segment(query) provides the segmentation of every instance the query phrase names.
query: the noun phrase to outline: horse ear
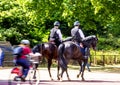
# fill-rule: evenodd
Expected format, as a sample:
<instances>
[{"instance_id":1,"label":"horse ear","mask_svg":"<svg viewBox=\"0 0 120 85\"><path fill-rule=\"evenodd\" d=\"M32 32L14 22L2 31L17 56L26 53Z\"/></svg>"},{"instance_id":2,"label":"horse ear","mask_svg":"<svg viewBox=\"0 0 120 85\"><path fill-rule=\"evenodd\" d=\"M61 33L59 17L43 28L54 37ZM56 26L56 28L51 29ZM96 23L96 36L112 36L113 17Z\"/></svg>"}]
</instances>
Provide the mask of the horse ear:
<instances>
[{"instance_id":1,"label":"horse ear","mask_svg":"<svg viewBox=\"0 0 120 85\"><path fill-rule=\"evenodd\" d=\"M98 38L97 35L95 35L97 40L98 42Z\"/></svg>"},{"instance_id":2,"label":"horse ear","mask_svg":"<svg viewBox=\"0 0 120 85\"><path fill-rule=\"evenodd\" d=\"M98 37L95 35L93 35L93 39L94 37L98 42Z\"/></svg>"}]
</instances>

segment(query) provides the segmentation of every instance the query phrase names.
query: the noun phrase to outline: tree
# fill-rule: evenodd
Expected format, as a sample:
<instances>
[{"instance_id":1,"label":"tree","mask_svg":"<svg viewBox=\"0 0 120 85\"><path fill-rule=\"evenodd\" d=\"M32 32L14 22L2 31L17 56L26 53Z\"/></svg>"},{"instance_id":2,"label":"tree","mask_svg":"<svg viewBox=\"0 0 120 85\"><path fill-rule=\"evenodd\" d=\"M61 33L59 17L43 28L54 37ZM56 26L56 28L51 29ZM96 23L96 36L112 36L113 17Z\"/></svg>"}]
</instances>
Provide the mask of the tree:
<instances>
[{"instance_id":1,"label":"tree","mask_svg":"<svg viewBox=\"0 0 120 85\"><path fill-rule=\"evenodd\" d=\"M50 29L53 27L53 24L56 20L60 22L61 23L60 27L64 37L71 36L70 31L73 26L73 24L76 20L80 21L81 27L83 30L86 36L91 35L96 35L99 37L103 37L112 39L112 38L116 37L120 37L119 33L120 29L120 9L119 11L120 7L119 4L120 4L119 0L1 0L0 3L0 40L7 40L11 42L12 44L16 44L20 42L20 40L25 38L30 40L32 42L32 46L33 45L40 42L47 42L48 37ZM106 41L109 42L109 41L110 40Z\"/></svg>"},{"instance_id":2,"label":"tree","mask_svg":"<svg viewBox=\"0 0 120 85\"><path fill-rule=\"evenodd\" d=\"M21 39L30 39L30 41L34 42L38 41L34 39L36 36L37 34L40 35L41 33L39 32L39 33L36 34L36 28L39 28L33 24L36 22L34 21L33 20L34 23L31 22L32 21L31 19L30 12L25 10L25 8L20 4L19 0L18 1L14 0L4 0L1 2L1 6L0 7L1 7L0 11L1 9L0 17L1 15L0 20L0 25L2 37L3 35L5 39L6 40L11 42L11 44L17 44L19 43ZM37 38L40 42L41 38L42 37L37 36L39 38ZM37 32L40 31L41 30L37 30Z\"/></svg>"},{"instance_id":3,"label":"tree","mask_svg":"<svg viewBox=\"0 0 120 85\"><path fill-rule=\"evenodd\" d=\"M107 33L109 37L109 34L115 36L117 36L118 38L119 33L118 32L120 31L119 27L120 29L120 14L119 16L120 12L120 9L119 11L120 7L120 3L119 0L91 0L91 2L94 8L94 13L96 17L96 20L100 22L104 27L105 30L106 28L108 32Z\"/></svg>"}]
</instances>

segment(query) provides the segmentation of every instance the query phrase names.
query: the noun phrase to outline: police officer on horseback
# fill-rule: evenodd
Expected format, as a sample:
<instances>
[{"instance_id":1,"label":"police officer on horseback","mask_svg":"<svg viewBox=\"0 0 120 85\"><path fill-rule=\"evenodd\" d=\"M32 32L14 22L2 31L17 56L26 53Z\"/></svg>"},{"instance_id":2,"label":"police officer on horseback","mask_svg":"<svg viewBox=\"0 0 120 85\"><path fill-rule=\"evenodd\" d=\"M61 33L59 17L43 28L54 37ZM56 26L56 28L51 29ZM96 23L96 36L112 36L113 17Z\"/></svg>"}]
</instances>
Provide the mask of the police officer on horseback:
<instances>
[{"instance_id":1,"label":"police officer on horseback","mask_svg":"<svg viewBox=\"0 0 120 85\"><path fill-rule=\"evenodd\" d=\"M84 56L84 57L88 57L88 50L84 43L83 42L85 38L85 36L83 32L80 28L80 22L79 21L75 21L74 24L74 28L71 29L71 36L72 36L74 41L79 45L81 49L80 49L82 52Z\"/></svg>"},{"instance_id":2,"label":"police officer on horseback","mask_svg":"<svg viewBox=\"0 0 120 85\"><path fill-rule=\"evenodd\" d=\"M71 33L72 36L77 43L81 43L82 39L86 38L85 37L84 33L83 32L80 28L80 24L79 21L75 21L74 24L74 28L72 28Z\"/></svg>"},{"instance_id":3,"label":"police officer on horseback","mask_svg":"<svg viewBox=\"0 0 120 85\"><path fill-rule=\"evenodd\" d=\"M59 30L60 24L58 21L55 21L54 24L54 26L50 31L49 41L54 43L55 45L56 43L57 48L59 46L62 41L62 34L60 28Z\"/></svg>"}]
</instances>

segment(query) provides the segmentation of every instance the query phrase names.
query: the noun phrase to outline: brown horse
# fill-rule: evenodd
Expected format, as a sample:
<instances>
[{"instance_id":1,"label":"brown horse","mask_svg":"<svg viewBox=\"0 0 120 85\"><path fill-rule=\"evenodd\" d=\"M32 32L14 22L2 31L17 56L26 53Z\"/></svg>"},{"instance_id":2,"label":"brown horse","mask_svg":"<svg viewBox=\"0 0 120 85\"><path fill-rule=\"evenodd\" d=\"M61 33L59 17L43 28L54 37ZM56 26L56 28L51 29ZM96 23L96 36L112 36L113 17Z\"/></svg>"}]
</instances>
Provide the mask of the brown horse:
<instances>
[{"instance_id":1,"label":"brown horse","mask_svg":"<svg viewBox=\"0 0 120 85\"><path fill-rule=\"evenodd\" d=\"M47 59L48 65L48 69L49 75L51 79L52 80L53 80L50 69L52 64L52 60L55 59L56 61L58 57L57 50L57 46L55 44L51 43L44 43L40 44L37 44L37 45L33 47L32 51L35 53L36 52L38 52L42 54L42 57L45 57Z\"/></svg>"},{"instance_id":2,"label":"brown horse","mask_svg":"<svg viewBox=\"0 0 120 85\"><path fill-rule=\"evenodd\" d=\"M57 74L59 78L58 79L62 80L63 73L66 72L68 80L70 80L67 69L67 66L69 62L71 59L76 60L79 64L82 70L83 71L80 70L79 74L76 76L79 77L80 73L83 81L84 79L84 73L85 67L88 61L88 57L84 57L82 51L81 53L80 46L79 45L72 41L68 41L66 42L65 42L61 44L60 45L58 49L58 59L59 67L61 67L62 70L60 74L59 73L59 69L58 70L58 74ZM96 50L96 45L98 40L96 36L93 35L91 36L86 37L83 41L83 45L84 43L88 49L88 53L90 53L89 50L90 52L89 48L92 46L93 49ZM82 66L82 62L84 62L84 63Z\"/></svg>"}]
</instances>

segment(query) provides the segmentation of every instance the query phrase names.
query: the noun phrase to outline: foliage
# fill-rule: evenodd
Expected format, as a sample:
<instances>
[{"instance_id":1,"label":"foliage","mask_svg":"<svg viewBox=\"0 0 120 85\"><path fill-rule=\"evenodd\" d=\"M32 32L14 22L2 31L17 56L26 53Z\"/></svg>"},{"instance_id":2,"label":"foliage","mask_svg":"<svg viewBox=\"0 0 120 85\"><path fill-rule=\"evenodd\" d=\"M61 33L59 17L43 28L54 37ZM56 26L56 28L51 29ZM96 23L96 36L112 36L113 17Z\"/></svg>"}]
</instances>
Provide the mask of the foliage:
<instances>
[{"instance_id":1,"label":"foliage","mask_svg":"<svg viewBox=\"0 0 120 85\"><path fill-rule=\"evenodd\" d=\"M26 15L27 11L25 10L23 10L22 6L15 0L4 0L3 2L2 0L1 7L0 5L2 12L0 14L1 18L0 19L0 26L1 26L0 28L2 28L2 31L0 33L5 39L6 40L11 42L11 44L17 44L21 41L20 40L25 38L31 40L29 41L33 41L33 42L37 40L34 40L35 36L37 35L36 32L35 27L34 25L30 23L30 18L29 13L27 14ZM39 39L38 37L38 40L42 40L41 39L39 36L40 31L38 34ZM35 33L36 35L34 35Z\"/></svg>"},{"instance_id":2,"label":"foliage","mask_svg":"<svg viewBox=\"0 0 120 85\"><path fill-rule=\"evenodd\" d=\"M120 50L120 45L119 42L120 44L120 39L116 38L99 38L98 46L98 50Z\"/></svg>"},{"instance_id":3,"label":"foliage","mask_svg":"<svg viewBox=\"0 0 120 85\"><path fill-rule=\"evenodd\" d=\"M60 28L62 32L64 37L67 37L71 35L70 31L73 26L74 21L78 20L79 22L80 20L81 27L84 32L86 36L91 35L97 35L100 39L99 38L99 43L98 45L99 49L106 49L104 50L116 49L120 47L119 43L120 41L118 38L120 37L119 33L120 29L120 12L120 8L119 4L120 4L119 0L0 0L0 40L5 40L10 41L13 45L19 43L21 39L25 39L25 38L30 40L32 44L31 43L32 46L38 43L45 42L47 42L48 35L50 30L53 26L54 21L58 21L61 23Z\"/></svg>"},{"instance_id":4,"label":"foliage","mask_svg":"<svg viewBox=\"0 0 120 85\"><path fill-rule=\"evenodd\" d=\"M120 14L119 16L120 10L119 11L120 7L120 3L119 0L91 0L91 2L93 6L95 11L94 11L96 18L96 20L100 22L101 24L101 26L102 24L104 28L102 29L106 29L106 34L110 34L109 33L114 36L119 37L119 33L118 32L120 31L119 27L120 29ZM103 36L105 36L104 34Z\"/></svg>"}]
</instances>

